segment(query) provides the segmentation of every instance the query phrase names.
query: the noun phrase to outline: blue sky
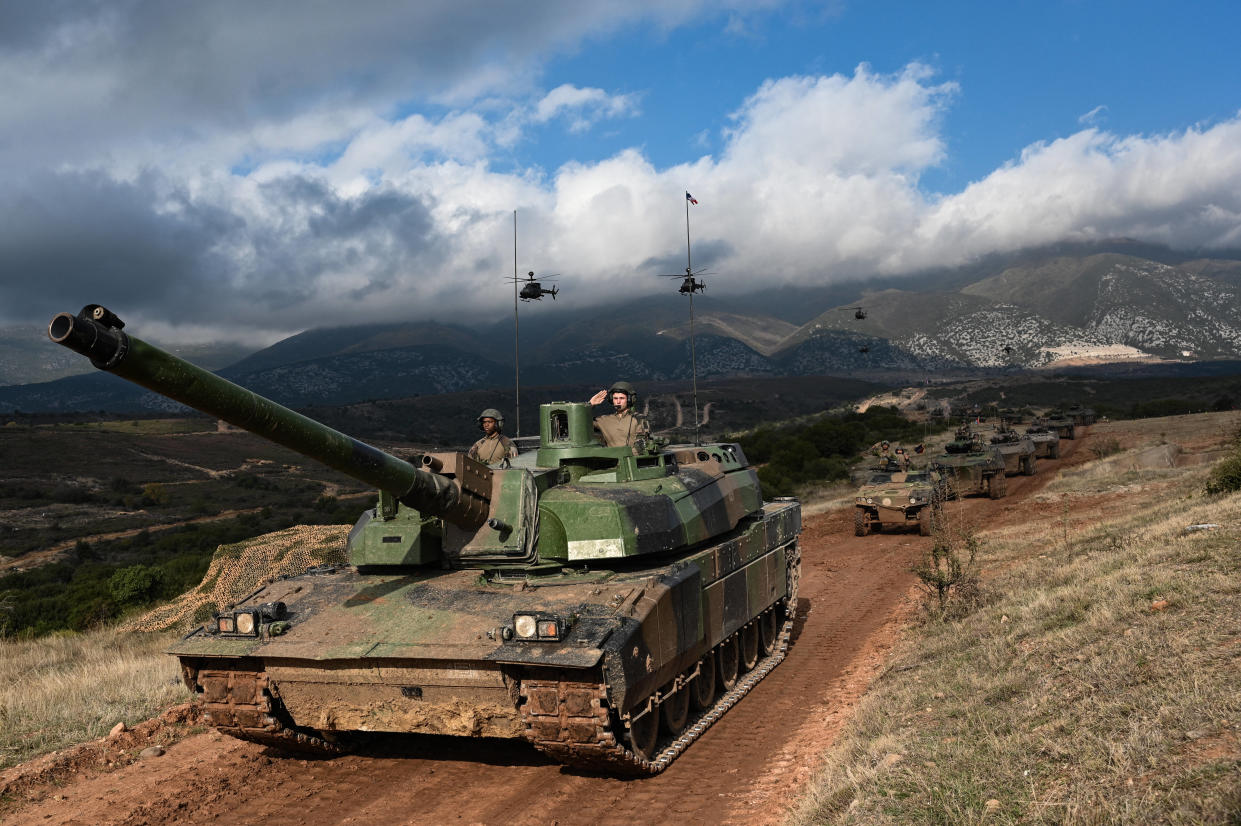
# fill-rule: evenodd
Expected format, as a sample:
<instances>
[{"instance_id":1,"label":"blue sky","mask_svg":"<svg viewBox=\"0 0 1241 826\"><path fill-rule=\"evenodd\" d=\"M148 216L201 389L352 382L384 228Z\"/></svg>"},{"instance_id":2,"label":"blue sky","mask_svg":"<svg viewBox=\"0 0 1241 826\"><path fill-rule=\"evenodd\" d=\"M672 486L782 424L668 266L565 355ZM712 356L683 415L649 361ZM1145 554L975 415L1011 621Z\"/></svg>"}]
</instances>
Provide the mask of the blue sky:
<instances>
[{"instance_id":1,"label":"blue sky","mask_svg":"<svg viewBox=\"0 0 1241 826\"><path fill-rule=\"evenodd\" d=\"M114 0L105 4L4 4L0 14L0 266L0 323L33 323L88 302L104 303L155 334L264 343L311 326L417 317L430 308L484 318L507 311L514 209L521 227L518 269L562 273L566 308L631 296L634 277L682 266L685 188L694 193L695 259L751 287L853 280L960 264L986 254L1057 241L1130 237L1200 252L1241 248L1241 63L1234 41L1241 19L1236 3L1100 2L869 2L789 0L554 0L524 4L427 0L404 7L368 0L345 5L221 0L187 6L162 0Z\"/></svg>"}]
</instances>

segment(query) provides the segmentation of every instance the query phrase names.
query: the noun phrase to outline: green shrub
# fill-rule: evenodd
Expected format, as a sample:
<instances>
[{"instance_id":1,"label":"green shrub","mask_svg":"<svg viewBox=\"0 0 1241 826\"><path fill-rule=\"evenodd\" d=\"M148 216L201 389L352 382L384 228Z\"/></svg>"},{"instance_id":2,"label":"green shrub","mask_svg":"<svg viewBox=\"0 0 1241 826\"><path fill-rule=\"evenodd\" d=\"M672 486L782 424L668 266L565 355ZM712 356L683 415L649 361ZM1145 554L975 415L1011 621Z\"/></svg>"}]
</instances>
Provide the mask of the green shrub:
<instances>
[{"instance_id":1,"label":"green shrub","mask_svg":"<svg viewBox=\"0 0 1241 826\"><path fill-rule=\"evenodd\" d=\"M1205 488L1208 494L1217 494L1233 492L1241 489L1241 447L1217 463L1212 469Z\"/></svg>"}]
</instances>

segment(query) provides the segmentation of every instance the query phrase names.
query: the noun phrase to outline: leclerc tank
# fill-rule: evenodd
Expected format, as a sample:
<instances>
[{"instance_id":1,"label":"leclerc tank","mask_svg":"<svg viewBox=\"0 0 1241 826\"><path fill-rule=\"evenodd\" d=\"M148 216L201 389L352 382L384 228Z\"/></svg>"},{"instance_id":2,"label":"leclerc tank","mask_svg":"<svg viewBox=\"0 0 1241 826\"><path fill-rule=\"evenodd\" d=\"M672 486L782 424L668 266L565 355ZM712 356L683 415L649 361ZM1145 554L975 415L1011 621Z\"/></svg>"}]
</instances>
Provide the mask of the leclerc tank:
<instances>
[{"instance_id":1,"label":"leclerc tank","mask_svg":"<svg viewBox=\"0 0 1241 826\"><path fill-rule=\"evenodd\" d=\"M800 505L793 499L762 502L757 478L738 445L602 447L594 439L589 405L564 402L540 406L540 448L497 470L457 452L430 453L407 462L313 421L124 333L120 319L96 304L76 315L61 313L48 326L51 339L89 357L94 366L302 453L378 488L378 506L363 513L348 536L349 565L313 568L302 575L274 580L188 635L171 649L213 726L230 735L295 751L330 754L345 748L356 730L521 738L565 764L619 774L651 774L663 769L786 655L795 607L799 572Z\"/></svg>"}]
</instances>

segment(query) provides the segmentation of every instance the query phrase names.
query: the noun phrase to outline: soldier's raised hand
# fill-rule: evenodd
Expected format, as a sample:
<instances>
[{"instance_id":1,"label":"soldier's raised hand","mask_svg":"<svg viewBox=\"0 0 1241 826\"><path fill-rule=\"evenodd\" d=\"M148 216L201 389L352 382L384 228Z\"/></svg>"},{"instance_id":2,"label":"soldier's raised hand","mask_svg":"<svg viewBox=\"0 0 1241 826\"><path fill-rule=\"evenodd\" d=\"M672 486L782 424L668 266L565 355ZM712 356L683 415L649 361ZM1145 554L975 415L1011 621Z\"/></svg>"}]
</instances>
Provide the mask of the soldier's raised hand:
<instances>
[{"instance_id":1,"label":"soldier's raised hand","mask_svg":"<svg viewBox=\"0 0 1241 826\"><path fill-rule=\"evenodd\" d=\"M592 396L589 403L592 405L597 405L602 404L606 399L609 391L605 390L601 390Z\"/></svg>"}]
</instances>

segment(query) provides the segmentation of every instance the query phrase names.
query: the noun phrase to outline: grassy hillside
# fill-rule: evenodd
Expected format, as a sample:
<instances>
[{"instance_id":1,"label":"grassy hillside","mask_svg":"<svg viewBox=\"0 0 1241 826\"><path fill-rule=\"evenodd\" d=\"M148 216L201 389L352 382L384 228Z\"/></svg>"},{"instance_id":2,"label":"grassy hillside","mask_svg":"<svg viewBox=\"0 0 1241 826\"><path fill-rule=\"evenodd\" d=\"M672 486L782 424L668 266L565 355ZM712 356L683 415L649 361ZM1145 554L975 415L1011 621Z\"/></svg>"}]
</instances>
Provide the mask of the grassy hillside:
<instances>
[{"instance_id":1,"label":"grassy hillside","mask_svg":"<svg viewBox=\"0 0 1241 826\"><path fill-rule=\"evenodd\" d=\"M1041 493L1043 518L977 533L984 569L982 598L958 603L952 618L911 628L842 736L825 755L825 768L793 822L797 824L1146 823L1235 823L1241 808L1241 696L1236 689L1238 649L1241 644L1241 494L1203 495L1208 466L1145 461L1138 448L1061 474ZM1236 414L1095 425L1092 435L1103 443L1152 445L1174 438L1202 450L1236 432Z\"/></svg>"}]
</instances>

